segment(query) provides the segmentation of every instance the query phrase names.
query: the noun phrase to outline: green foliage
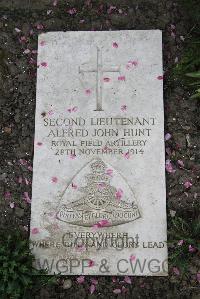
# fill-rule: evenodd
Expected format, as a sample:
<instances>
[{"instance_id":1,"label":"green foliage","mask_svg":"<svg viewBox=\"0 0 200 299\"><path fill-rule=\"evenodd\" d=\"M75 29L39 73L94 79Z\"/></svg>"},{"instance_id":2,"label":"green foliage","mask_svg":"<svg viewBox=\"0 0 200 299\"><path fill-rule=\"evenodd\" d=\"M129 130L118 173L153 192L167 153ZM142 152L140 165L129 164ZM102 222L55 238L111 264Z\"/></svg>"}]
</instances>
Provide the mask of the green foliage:
<instances>
[{"instance_id":1,"label":"green foliage","mask_svg":"<svg viewBox=\"0 0 200 299\"><path fill-rule=\"evenodd\" d=\"M189 87L192 93L191 99L198 98L200 99L200 40L198 40L194 39L189 41L191 42L187 44L186 49L183 55L182 59L175 69L175 76L176 76L180 77L183 81L183 83Z\"/></svg>"},{"instance_id":2,"label":"green foliage","mask_svg":"<svg viewBox=\"0 0 200 299\"><path fill-rule=\"evenodd\" d=\"M194 99L195 98L199 98L200 100L200 71L195 71L197 72L187 73L186 72L186 76L192 78L194 82L190 83L190 87L191 86L195 87L195 93L190 97Z\"/></svg>"},{"instance_id":3,"label":"green foliage","mask_svg":"<svg viewBox=\"0 0 200 299\"><path fill-rule=\"evenodd\" d=\"M197 219L186 222L186 221L179 217L174 217L176 218L172 218L169 231L169 247L171 248L171 252L169 256L169 260L173 266L178 266L183 272L187 270L191 259L194 255L195 254L200 251L200 245L199 241L200 233L200 221ZM192 253L188 250L190 245L197 250L195 251L197 252ZM178 245L179 240L183 240L183 244L182 245Z\"/></svg>"},{"instance_id":4,"label":"green foliage","mask_svg":"<svg viewBox=\"0 0 200 299\"><path fill-rule=\"evenodd\" d=\"M184 84L189 87L192 94L191 99L200 99L200 37L199 39L200 33L199 29L200 27L200 4L199 0L180 0L179 2L182 7L186 10L190 23L190 29L186 37L185 44L185 48L182 59L175 69L175 76L179 75L178 76L182 78Z\"/></svg>"},{"instance_id":5,"label":"green foliage","mask_svg":"<svg viewBox=\"0 0 200 299\"><path fill-rule=\"evenodd\" d=\"M0 298L5 299L12 299L23 298L26 291L31 289L35 283L38 283L38 279L41 283L45 282L38 276L45 273L34 269L32 265L34 258L29 249L29 243L27 239L25 239L21 233L15 231L13 232L2 232L1 230L0 235ZM47 277L46 281L49 282L49 278Z\"/></svg>"}]
</instances>

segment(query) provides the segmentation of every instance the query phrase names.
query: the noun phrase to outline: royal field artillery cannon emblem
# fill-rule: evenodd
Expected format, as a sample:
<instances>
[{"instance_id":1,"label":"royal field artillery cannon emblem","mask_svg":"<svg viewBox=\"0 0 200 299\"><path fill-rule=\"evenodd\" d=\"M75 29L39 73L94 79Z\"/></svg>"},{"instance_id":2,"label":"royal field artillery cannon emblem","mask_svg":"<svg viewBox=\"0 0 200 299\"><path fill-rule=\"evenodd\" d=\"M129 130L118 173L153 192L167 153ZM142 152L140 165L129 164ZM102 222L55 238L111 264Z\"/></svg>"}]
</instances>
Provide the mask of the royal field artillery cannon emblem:
<instances>
[{"instance_id":1,"label":"royal field artillery cannon emblem","mask_svg":"<svg viewBox=\"0 0 200 299\"><path fill-rule=\"evenodd\" d=\"M116 171L109 165L100 159L94 159L81 169L74 179L77 183L77 188L74 188L72 183L67 187L61 198L61 201L57 213L57 219L74 225L85 226L92 226L102 220L107 220L109 226L119 225L125 223L136 220L141 217L141 216L133 191L121 174Z\"/></svg>"}]
</instances>

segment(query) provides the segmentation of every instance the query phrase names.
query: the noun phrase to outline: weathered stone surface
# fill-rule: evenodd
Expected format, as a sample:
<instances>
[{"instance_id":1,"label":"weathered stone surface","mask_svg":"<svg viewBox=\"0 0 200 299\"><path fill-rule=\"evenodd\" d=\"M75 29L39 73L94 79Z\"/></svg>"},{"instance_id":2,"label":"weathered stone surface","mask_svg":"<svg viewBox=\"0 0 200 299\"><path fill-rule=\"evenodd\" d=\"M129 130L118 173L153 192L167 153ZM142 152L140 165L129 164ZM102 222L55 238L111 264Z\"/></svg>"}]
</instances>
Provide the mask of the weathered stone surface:
<instances>
[{"instance_id":1,"label":"weathered stone surface","mask_svg":"<svg viewBox=\"0 0 200 299\"><path fill-rule=\"evenodd\" d=\"M41 247L33 246L33 252L42 265L46 258L52 266L48 273L60 273L65 275L76 274L119 275L168 275L163 263L167 257L166 238L166 209L164 164L162 82L162 49L161 32L157 30L144 31L84 32L58 32L39 35L36 120L32 205L31 240L41 242ZM138 266L133 270L132 265L137 261L147 264L142 271ZM157 267L153 263L156 259Z\"/></svg>"}]
</instances>

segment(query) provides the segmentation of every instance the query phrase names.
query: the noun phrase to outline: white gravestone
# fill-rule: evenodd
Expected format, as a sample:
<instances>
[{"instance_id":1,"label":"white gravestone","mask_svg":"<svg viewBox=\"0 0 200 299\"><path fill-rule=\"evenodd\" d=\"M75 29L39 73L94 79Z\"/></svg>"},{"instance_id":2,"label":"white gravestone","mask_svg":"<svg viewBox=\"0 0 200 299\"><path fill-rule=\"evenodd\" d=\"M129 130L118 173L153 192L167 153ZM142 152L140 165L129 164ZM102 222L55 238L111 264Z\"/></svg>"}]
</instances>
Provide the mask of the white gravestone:
<instances>
[{"instance_id":1,"label":"white gravestone","mask_svg":"<svg viewBox=\"0 0 200 299\"><path fill-rule=\"evenodd\" d=\"M162 63L162 33L158 30L148 30L146 31L83 32L52 32L40 35L38 46L37 97L35 127L33 182L31 222L31 247L36 258L36 268L48 268L48 274L59 273L65 275L167 275L166 210L164 155L164 133Z\"/></svg>"}]
</instances>

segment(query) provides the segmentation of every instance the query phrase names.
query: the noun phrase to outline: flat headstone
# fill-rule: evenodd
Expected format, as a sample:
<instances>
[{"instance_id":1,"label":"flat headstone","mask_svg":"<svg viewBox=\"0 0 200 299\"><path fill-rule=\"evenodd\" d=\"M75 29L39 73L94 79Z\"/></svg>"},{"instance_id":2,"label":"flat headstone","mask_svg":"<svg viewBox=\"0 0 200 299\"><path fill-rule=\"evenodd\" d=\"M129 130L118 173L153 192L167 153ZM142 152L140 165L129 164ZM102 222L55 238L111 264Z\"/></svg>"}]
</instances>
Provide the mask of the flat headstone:
<instances>
[{"instance_id":1,"label":"flat headstone","mask_svg":"<svg viewBox=\"0 0 200 299\"><path fill-rule=\"evenodd\" d=\"M31 224L31 236L33 252L36 258L36 268L49 268L49 274L58 273L66 275L74 274L97 275L167 275L166 212L165 178L164 159L164 133L162 63L162 33L158 30L148 30L146 31L83 32L52 32L40 35L38 43L37 102L36 107L33 182Z\"/></svg>"}]
</instances>

